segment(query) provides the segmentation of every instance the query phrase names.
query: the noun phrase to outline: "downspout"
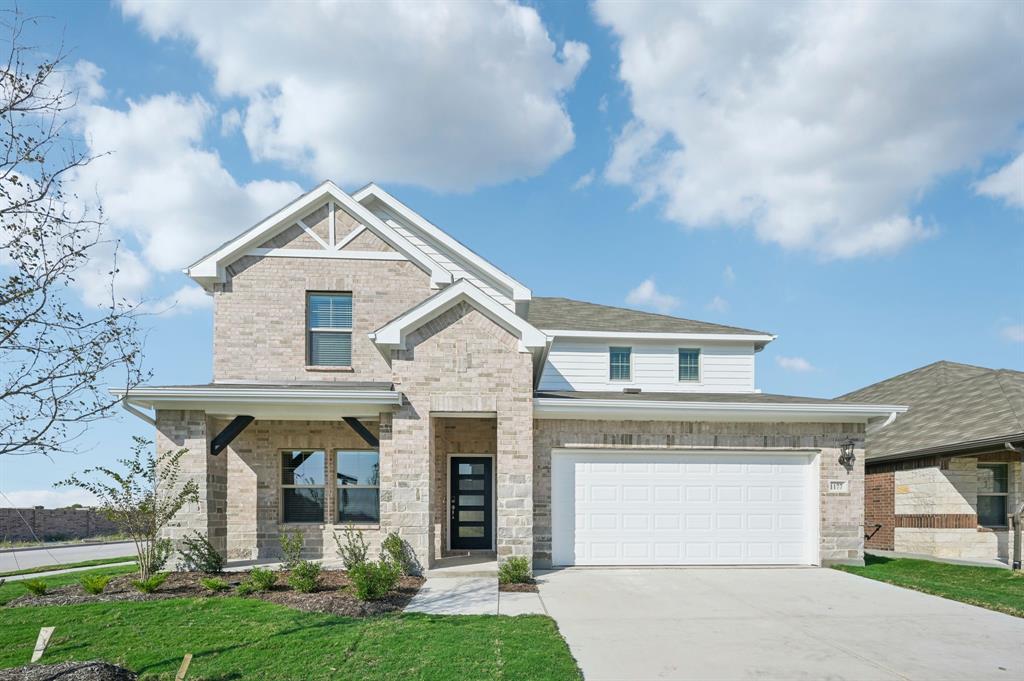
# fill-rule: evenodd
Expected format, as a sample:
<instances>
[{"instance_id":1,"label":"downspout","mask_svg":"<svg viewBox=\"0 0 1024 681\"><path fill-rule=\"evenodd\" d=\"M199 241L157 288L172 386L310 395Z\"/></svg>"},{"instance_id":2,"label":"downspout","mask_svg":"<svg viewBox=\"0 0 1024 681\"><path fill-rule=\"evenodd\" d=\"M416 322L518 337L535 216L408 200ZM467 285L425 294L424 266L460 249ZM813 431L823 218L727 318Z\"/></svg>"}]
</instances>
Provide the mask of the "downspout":
<instances>
[{"instance_id":1,"label":"downspout","mask_svg":"<svg viewBox=\"0 0 1024 681\"><path fill-rule=\"evenodd\" d=\"M1012 570L1018 572L1021 570L1022 558L1022 516L1024 516L1024 503L1021 503L1011 517L1011 521L1013 528L1013 556L1011 564ZM1008 441L1003 444L1007 450L1024 455L1024 449Z\"/></svg>"},{"instance_id":2,"label":"downspout","mask_svg":"<svg viewBox=\"0 0 1024 681\"><path fill-rule=\"evenodd\" d=\"M867 434L872 434L878 432L892 424L896 419L898 415L897 411L892 411L883 423L877 424L873 424L869 423L865 429Z\"/></svg>"}]
</instances>

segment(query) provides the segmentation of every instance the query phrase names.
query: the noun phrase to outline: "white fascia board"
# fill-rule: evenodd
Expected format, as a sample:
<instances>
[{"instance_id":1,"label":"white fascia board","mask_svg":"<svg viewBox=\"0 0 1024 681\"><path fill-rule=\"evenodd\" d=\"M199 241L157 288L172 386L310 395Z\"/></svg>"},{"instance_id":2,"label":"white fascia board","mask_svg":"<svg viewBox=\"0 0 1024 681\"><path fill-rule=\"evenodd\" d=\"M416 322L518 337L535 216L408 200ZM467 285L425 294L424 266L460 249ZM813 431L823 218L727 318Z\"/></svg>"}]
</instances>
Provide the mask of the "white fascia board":
<instances>
[{"instance_id":1,"label":"white fascia board","mask_svg":"<svg viewBox=\"0 0 1024 681\"><path fill-rule=\"evenodd\" d=\"M543 329L544 334L556 338L572 338L657 340L705 341L766 343L775 340L778 336L770 334L752 334L692 333L650 332L562 330L553 329Z\"/></svg>"},{"instance_id":2,"label":"white fascia board","mask_svg":"<svg viewBox=\"0 0 1024 681\"><path fill-rule=\"evenodd\" d=\"M204 286L224 281L226 265L244 255L250 249L269 238L276 230L290 225L321 204L331 200L341 205L406 257L430 274L432 286L438 287L452 283L452 274L427 255L332 182L327 180L237 237L186 268L185 273Z\"/></svg>"},{"instance_id":3,"label":"white fascia board","mask_svg":"<svg viewBox=\"0 0 1024 681\"><path fill-rule=\"evenodd\" d=\"M371 197L377 198L404 219L410 222L452 251L494 279L511 289L513 301L526 301L532 298L531 290L449 235L444 231L404 204L376 184L372 183L352 194L352 198L359 202Z\"/></svg>"},{"instance_id":4,"label":"white fascia board","mask_svg":"<svg viewBox=\"0 0 1024 681\"><path fill-rule=\"evenodd\" d=\"M462 302L467 302L487 316L493 321L519 337L519 349L523 352L546 347L548 343L547 336L469 281L463 279L427 299L369 335L378 346L404 349L407 334Z\"/></svg>"},{"instance_id":5,"label":"white fascia board","mask_svg":"<svg viewBox=\"0 0 1024 681\"><path fill-rule=\"evenodd\" d=\"M548 419L613 420L738 421L853 422L866 423L870 421L906 412L909 407L892 405L796 403L773 404L767 403L655 401L636 401L576 398L534 398L534 418Z\"/></svg>"}]
</instances>

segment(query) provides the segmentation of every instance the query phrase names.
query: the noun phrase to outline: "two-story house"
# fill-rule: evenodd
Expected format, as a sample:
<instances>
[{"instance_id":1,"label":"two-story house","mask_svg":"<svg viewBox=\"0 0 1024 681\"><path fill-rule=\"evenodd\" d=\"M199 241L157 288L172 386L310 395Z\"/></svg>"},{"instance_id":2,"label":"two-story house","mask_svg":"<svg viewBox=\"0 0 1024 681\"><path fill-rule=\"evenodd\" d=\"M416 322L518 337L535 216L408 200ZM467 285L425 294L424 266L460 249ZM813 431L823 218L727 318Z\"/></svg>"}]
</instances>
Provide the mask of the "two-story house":
<instances>
[{"instance_id":1,"label":"two-story house","mask_svg":"<svg viewBox=\"0 0 1024 681\"><path fill-rule=\"evenodd\" d=\"M154 422L158 451L187 447L186 470L201 487L201 502L183 511L172 536L199 529L232 559L276 557L280 532L301 530L311 554L333 556L332 532L352 523L376 543L389 531L399 531L426 567L450 553L478 550L529 557L535 565L822 564L863 560L864 428L902 411L901 407L765 394L755 388L755 357L775 337L763 332L557 298L535 297L527 288L372 183L351 196L327 181L190 266L185 272L214 297L213 382L205 385L140 387L124 397L126 406Z\"/></svg>"}]
</instances>

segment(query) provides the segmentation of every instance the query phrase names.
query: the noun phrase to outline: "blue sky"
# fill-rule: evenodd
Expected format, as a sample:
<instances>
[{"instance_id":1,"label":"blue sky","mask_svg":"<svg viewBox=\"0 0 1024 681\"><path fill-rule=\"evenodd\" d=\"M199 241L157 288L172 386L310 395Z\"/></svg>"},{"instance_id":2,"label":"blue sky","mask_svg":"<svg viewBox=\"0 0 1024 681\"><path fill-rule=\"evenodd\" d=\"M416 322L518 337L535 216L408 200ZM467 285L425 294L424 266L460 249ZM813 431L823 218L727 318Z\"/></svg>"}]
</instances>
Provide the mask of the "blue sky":
<instances>
[{"instance_id":1,"label":"blue sky","mask_svg":"<svg viewBox=\"0 0 1024 681\"><path fill-rule=\"evenodd\" d=\"M864 5L741 6L539 3L524 6L418 5L424 16L407 17L413 6L253 7L229 20L217 6L41 2L31 11L47 16L33 36L39 46L55 46L60 34L72 51L70 80L84 92L76 128L94 151L113 151L113 159L75 180L78 189L96 190L130 256L122 293L173 309L148 320L147 360L156 384L202 383L211 379L211 311L179 268L297 193L328 177L351 191L372 179L541 295L558 295L771 331L779 338L758 356L757 387L768 392L830 397L939 359L1024 370L1024 90L1016 79L1024 54L1024 9L1018 4L881 7ZM20 500L52 501L39 493L70 472L126 454L132 434L150 435L144 422L121 415L90 430L77 457L0 459L0 489ZM421 25L434 25L443 45L422 34ZM88 278L76 294L89 301Z\"/></svg>"}]
</instances>

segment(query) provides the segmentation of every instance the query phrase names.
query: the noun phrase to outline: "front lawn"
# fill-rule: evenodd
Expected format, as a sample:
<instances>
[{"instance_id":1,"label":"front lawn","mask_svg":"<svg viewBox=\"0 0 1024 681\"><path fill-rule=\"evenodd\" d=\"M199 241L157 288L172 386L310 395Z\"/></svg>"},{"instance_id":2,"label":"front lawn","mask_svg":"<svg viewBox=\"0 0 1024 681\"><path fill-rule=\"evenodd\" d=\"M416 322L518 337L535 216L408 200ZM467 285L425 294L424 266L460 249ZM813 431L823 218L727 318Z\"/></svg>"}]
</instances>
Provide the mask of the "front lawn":
<instances>
[{"instance_id":1,"label":"front lawn","mask_svg":"<svg viewBox=\"0 0 1024 681\"><path fill-rule=\"evenodd\" d=\"M1017 616L1024 617L1024 577L1005 569L948 564L924 560L901 558L890 558L865 555L866 566L837 566L838 569L869 578Z\"/></svg>"},{"instance_id":2,"label":"front lawn","mask_svg":"<svg viewBox=\"0 0 1024 681\"><path fill-rule=\"evenodd\" d=\"M57 627L42 662L101 659L123 664L146 678L172 678L185 652L194 654L188 679L505 679L581 679L580 672L552 619L544 617L388 615L358 619L302 612L256 599L235 597L178 598L159 601L98 603L85 605L3 608L0 612L0 668L23 665L28 662L40 626ZM25 592L15 582L0 587L0 603ZM80 574L53 577L65 583Z\"/></svg>"}]
</instances>

